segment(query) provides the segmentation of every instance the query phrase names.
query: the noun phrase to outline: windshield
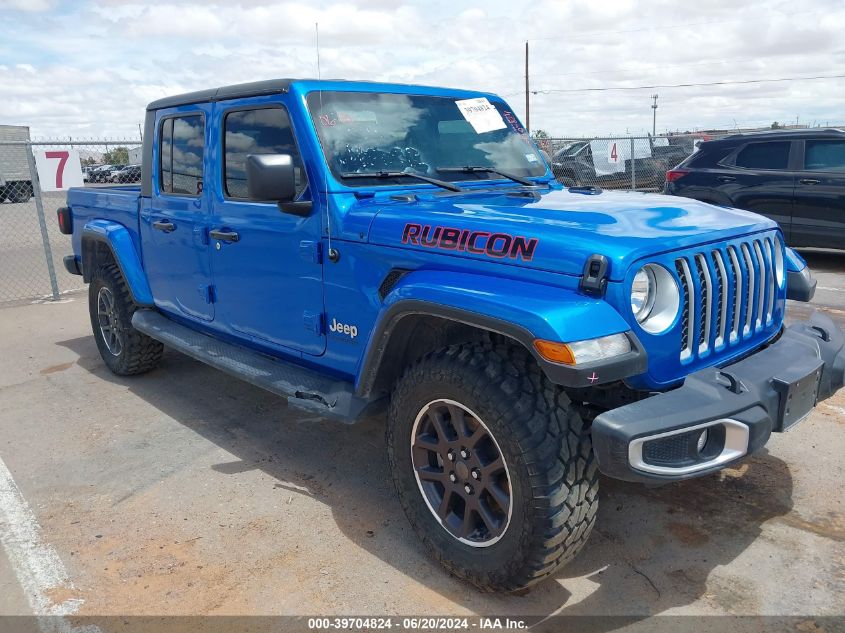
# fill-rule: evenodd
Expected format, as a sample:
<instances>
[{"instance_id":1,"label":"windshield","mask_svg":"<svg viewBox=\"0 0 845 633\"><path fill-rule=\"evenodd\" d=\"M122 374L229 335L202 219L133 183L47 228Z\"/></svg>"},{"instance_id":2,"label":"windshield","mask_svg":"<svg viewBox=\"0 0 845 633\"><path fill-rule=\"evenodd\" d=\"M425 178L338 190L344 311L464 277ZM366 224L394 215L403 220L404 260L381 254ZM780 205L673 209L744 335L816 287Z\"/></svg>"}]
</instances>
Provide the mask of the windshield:
<instances>
[{"instance_id":1,"label":"windshield","mask_svg":"<svg viewBox=\"0 0 845 633\"><path fill-rule=\"evenodd\" d=\"M580 142L575 142L577 143L572 143L566 146L557 152L555 156L556 158L569 157L573 156L577 154L585 147L586 143Z\"/></svg>"},{"instance_id":2,"label":"windshield","mask_svg":"<svg viewBox=\"0 0 845 633\"><path fill-rule=\"evenodd\" d=\"M504 102L484 98L468 99L401 94L322 91L308 93L307 104L330 169L338 180L350 186L365 186L406 183L410 180L399 175L386 179L380 172L402 172L420 174L447 181L489 179L502 179L502 175L483 170L465 171L465 167L489 168L524 178L542 176L547 168L528 135ZM360 177L361 174L374 174L373 178Z\"/></svg>"}]
</instances>

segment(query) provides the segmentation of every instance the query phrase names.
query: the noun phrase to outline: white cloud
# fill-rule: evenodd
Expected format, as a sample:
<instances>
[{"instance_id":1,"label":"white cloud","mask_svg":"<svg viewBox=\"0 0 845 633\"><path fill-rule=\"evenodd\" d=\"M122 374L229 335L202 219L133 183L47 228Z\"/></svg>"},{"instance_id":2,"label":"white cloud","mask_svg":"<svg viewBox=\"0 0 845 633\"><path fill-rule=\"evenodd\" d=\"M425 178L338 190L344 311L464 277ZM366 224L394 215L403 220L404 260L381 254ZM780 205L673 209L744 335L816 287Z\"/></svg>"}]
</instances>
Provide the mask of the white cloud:
<instances>
[{"instance_id":1,"label":"white cloud","mask_svg":"<svg viewBox=\"0 0 845 633\"><path fill-rule=\"evenodd\" d=\"M282 0L219 0L78 2L54 11L50 0L0 0L0 20L16 24L0 42L0 122L30 125L35 135L136 135L146 102L180 92L272 77L316 76L315 21L320 23L321 64L323 77L393 81L489 90L507 96L518 115L524 115L524 39L531 38L531 89L545 92L531 96L531 126L562 135L640 132L651 128L650 93L659 92L658 129L745 125L791 120L845 123L841 106L845 93L844 80L596 92L550 92L561 89L711 82L728 80L843 74L845 48L840 35L845 26L845 9L840 0L818 0L802 8L801 2L716 0L695 4L666 0L539 0L521 3L492 0L471 7L442 0L345 0L323 3Z\"/></svg>"},{"instance_id":2,"label":"white cloud","mask_svg":"<svg viewBox=\"0 0 845 633\"><path fill-rule=\"evenodd\" d=\"M0 11L7 10L15 11L38 12L46 11L53 8L56 4L56 0L0 0Z\"/></svg>"}]
</instances>

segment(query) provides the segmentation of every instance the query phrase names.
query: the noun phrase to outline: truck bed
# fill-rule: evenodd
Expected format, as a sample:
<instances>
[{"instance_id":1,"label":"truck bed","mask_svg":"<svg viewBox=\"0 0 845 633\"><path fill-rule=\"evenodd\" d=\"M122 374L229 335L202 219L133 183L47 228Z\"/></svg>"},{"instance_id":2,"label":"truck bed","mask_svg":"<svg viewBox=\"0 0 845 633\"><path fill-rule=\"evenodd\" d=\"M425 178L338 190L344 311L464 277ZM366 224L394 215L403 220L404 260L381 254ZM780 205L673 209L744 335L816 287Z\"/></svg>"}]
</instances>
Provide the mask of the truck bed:
<instances>
[{"instance_id":1,"label":"truck bed","mask_svg":"<svg viewBox=\"0 0 845 633\"><path fill-rule=\"evenodd\" d=\"M140 254L139 222L140 185L116 185L103 187L76 187L68 190L67 199L68 205L71 209L74 227L72 240L75 254L81 253L79 241L85 224L91 220L102 219L113 221L125 226L131 235L136 248Z\"/></svg>"}]
</instances>

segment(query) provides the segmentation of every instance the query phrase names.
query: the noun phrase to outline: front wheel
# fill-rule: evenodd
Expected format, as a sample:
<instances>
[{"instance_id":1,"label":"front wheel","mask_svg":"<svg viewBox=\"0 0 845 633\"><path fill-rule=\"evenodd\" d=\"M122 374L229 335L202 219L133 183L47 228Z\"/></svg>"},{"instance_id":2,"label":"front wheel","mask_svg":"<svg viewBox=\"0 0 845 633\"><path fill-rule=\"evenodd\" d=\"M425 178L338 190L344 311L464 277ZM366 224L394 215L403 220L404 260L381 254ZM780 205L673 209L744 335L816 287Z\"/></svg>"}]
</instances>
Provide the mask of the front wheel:
<instances>
[{"instance_id":1,"label":"front wheel","mask_svg":"<svg viewBox=\"0 0 845 633\"><path fill-rule=\"evenodd\" d=\"M598 474L587 428L561 389L549 383L532 357L521 346L466 344L447 348L428 356L409 369L396 386L391 399L387 435L390 466L402 507L425 546L449 571L483 589L513 591L535 584L572 559L581 550L591 531L598 506Z\"/></svg>"}]
</instances>

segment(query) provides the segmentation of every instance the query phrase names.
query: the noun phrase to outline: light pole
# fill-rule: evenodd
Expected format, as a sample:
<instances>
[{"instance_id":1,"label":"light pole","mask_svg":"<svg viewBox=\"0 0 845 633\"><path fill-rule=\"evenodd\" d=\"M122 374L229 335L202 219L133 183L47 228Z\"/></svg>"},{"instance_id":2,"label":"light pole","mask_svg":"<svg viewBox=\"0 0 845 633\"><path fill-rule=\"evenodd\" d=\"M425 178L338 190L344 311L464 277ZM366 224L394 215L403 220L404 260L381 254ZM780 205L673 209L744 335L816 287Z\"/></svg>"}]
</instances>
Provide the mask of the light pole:
<instances>
[{"instance_id":1,"label":"light pole","mask_svg":"<svg viewBox=\"0 0 845 633\"><path fill-rule=\"evenodd\" d=\"M657 102L658 98L658 94L654 94L650 96L653 100L653 104L650 106L653 110L653 125L652 136L656 136L656 112L658 107Z\"/></svg>"}]
</instances>

